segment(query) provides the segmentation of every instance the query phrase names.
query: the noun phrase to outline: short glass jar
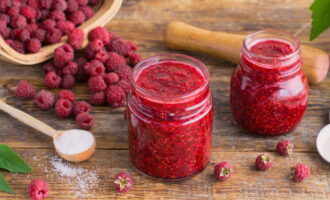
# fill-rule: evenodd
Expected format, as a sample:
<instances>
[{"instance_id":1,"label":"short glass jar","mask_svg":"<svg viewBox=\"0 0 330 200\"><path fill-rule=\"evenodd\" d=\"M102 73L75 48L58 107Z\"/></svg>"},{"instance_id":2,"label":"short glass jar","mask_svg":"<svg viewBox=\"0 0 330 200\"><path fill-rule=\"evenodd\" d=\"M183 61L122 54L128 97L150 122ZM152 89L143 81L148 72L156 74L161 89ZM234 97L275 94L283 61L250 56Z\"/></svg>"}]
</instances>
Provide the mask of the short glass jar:
<instances>
[{"instance_id":1,"label":"short glass jar","mask_svg":"<svg viewBox=\"0 0 330 200\"><path fill-rule=\"evenodd\" d=\"M277 135L289 132L295 128L301 120L307 107L308 99L308 84L307 79L302 69L302 62L300 46L298 40L293 36L285 32L274 30L263 30L250 35L244 40L239 64L231 78L230 99L231 108L234 119L239 126L249 132L265 135Z\"/></svg>"},{"instance_id":2,"label":"short glass jar","mask_svg":"<svg viewBox=\"0 0 330 200\"><path fill-rule=\"evenodd\" d=\"M137 64L133 70L132 87L132 91L128 99L128 119L130 160L134 168L143 174L161 180L179 180L184 179L196 174L204 169L209 162L211 157L213 114L213 105L212 96L209 87L209 74L206 66L199 61L191 57L178 54L161 54L146 59Z\"/></svg>"}]
</instances>

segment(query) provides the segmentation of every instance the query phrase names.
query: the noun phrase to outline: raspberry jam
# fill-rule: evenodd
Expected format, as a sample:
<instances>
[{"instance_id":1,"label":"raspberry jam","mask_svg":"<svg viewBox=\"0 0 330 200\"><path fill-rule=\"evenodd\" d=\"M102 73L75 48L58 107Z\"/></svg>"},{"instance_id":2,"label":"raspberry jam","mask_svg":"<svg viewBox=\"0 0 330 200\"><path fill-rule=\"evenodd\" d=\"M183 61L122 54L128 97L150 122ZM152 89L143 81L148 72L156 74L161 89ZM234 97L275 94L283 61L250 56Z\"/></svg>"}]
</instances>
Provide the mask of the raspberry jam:
<instances>
[{"instance_id":1,"label":"raspberry jam","mask_svg":"<svg viewBox=\"0 0 330 200\"><path fill-rule=\"evenodd\" d=\"M154 178L164 180L178 180L186 178L196 174L204 169L210 160L211 155L213 112L213 105L211 93L209 87L209 75L207 69L202 63L195 59L187 56L176 54L164 54L151 57L139 63L134 69L132 83L132 92L129 97L128 102L128 118L130 159L134 167L140 172Z\"/></svg>"},{"instance_id":2,"label":"raspberry jam","mask_svg":"<svg viewBox=\"0 0 330 200\"><path fill-rule=\"evenodd\" d=\"M299 43L296 38L287 33L273 30L265 30L250 35L244 40L242 50L240 62L231 79L230 100L231 108L233 116L238 125L249 132L266 135L277 135L289 132L298 125L302 118L306 109L308 101L308 85L307 80L302 69L301 53Z\"/></svg>"}]
</instances>

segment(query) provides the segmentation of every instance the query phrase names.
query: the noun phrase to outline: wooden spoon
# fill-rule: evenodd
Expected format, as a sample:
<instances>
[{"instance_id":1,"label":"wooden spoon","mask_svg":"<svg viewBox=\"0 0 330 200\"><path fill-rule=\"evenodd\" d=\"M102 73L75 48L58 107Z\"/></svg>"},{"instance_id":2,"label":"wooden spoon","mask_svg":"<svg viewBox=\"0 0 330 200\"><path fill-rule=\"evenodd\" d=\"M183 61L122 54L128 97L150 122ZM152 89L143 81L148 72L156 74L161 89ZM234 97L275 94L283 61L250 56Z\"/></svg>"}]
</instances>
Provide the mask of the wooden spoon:
<instances>
[{"instance_id":1,"label":"wooden spoon","mask_svg":"<svg viewBox=\"0 0 330 200\"><path fill-rule=\"evenodd\" d=\"M164 39L166 46L171 49L178 50L182 50L195 51L208 54L214 56L236 63L239 61L242 43L246 36L242 35L223 32L215 32L199 28L180 22L175 21L170 23L165 30ZM308 46L301 45L303 61L303 69L310 83L319 83L326 77L329 67L329 57L327 53L320 49Z\"/></svg>"},{"instance_id":2,"label":"wooden spoon","mask_svg":"<svg viewBox=\"0 0 330 200\"><path fill-rule=\"evenodd\" d=\"M85 151L75 154L65 154L60 151L61 150L56 148L55 142L59 136L65 132L66 131L59 131L54 129L48 125L41 121L24 112L13 107L5 103L4 101L0 100L0 110L2 110L18 120L31 127L53 138L53 142L56 150L60 157L61 157L66 160L73 162L79 162L84 161L90 158L93 154L95 150L96 144L94 136L90 133L94 141L93 140L93 145Z\"/></svg>"}]
</instances>

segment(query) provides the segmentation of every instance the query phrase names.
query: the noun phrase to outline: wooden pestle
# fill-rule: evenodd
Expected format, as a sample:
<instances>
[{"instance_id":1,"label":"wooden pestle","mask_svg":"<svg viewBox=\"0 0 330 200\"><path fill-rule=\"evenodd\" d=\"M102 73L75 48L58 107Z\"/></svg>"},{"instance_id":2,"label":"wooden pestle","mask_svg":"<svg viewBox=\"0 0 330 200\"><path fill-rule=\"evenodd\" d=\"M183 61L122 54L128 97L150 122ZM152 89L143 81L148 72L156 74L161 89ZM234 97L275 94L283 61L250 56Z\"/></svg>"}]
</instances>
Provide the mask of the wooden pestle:
<instances>
[{"instance_id":1,"label":"wooden pestle","mask_svg":"<svg viewBox=\"0 0 330 200\"><path fill-rule=\"evenodd\" d=\"M238 63L243 41L246 36L238 34L234 34L222 32L215 32L195 27L181 22L175 21L168 24L164 34L164 40L167 47L171 49L193 51L204 53L227 60L231 62ZM302 45L301 46L303 61L303 69L308 78L309 83L319 83L326 77L329 67L329 57L327 53L320 49L308 46Z\"/></svg>"}]
</instances>

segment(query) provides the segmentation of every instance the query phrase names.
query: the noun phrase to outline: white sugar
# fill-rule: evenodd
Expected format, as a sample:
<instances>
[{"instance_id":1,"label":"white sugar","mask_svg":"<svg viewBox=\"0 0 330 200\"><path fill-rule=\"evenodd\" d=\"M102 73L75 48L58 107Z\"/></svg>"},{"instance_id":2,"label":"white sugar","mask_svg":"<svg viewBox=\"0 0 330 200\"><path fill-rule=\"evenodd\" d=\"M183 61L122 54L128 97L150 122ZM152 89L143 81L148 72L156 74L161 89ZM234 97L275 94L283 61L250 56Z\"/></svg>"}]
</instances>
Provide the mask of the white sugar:
<instances>
[{"instance_id":1,"label":"white sugar","mask_svg":"<svg viewBox=\"0 0 330 200\"><path fill-rule=\"evenodd\" d=\"M55 147L62 153L68 155L70 155L84 152L85 151L92 147L93 144L94 146L94 139L93 135L89 132L84 130L72 129L73 130L64 131L55 141Z\"/></svg>"}]
</instances>

